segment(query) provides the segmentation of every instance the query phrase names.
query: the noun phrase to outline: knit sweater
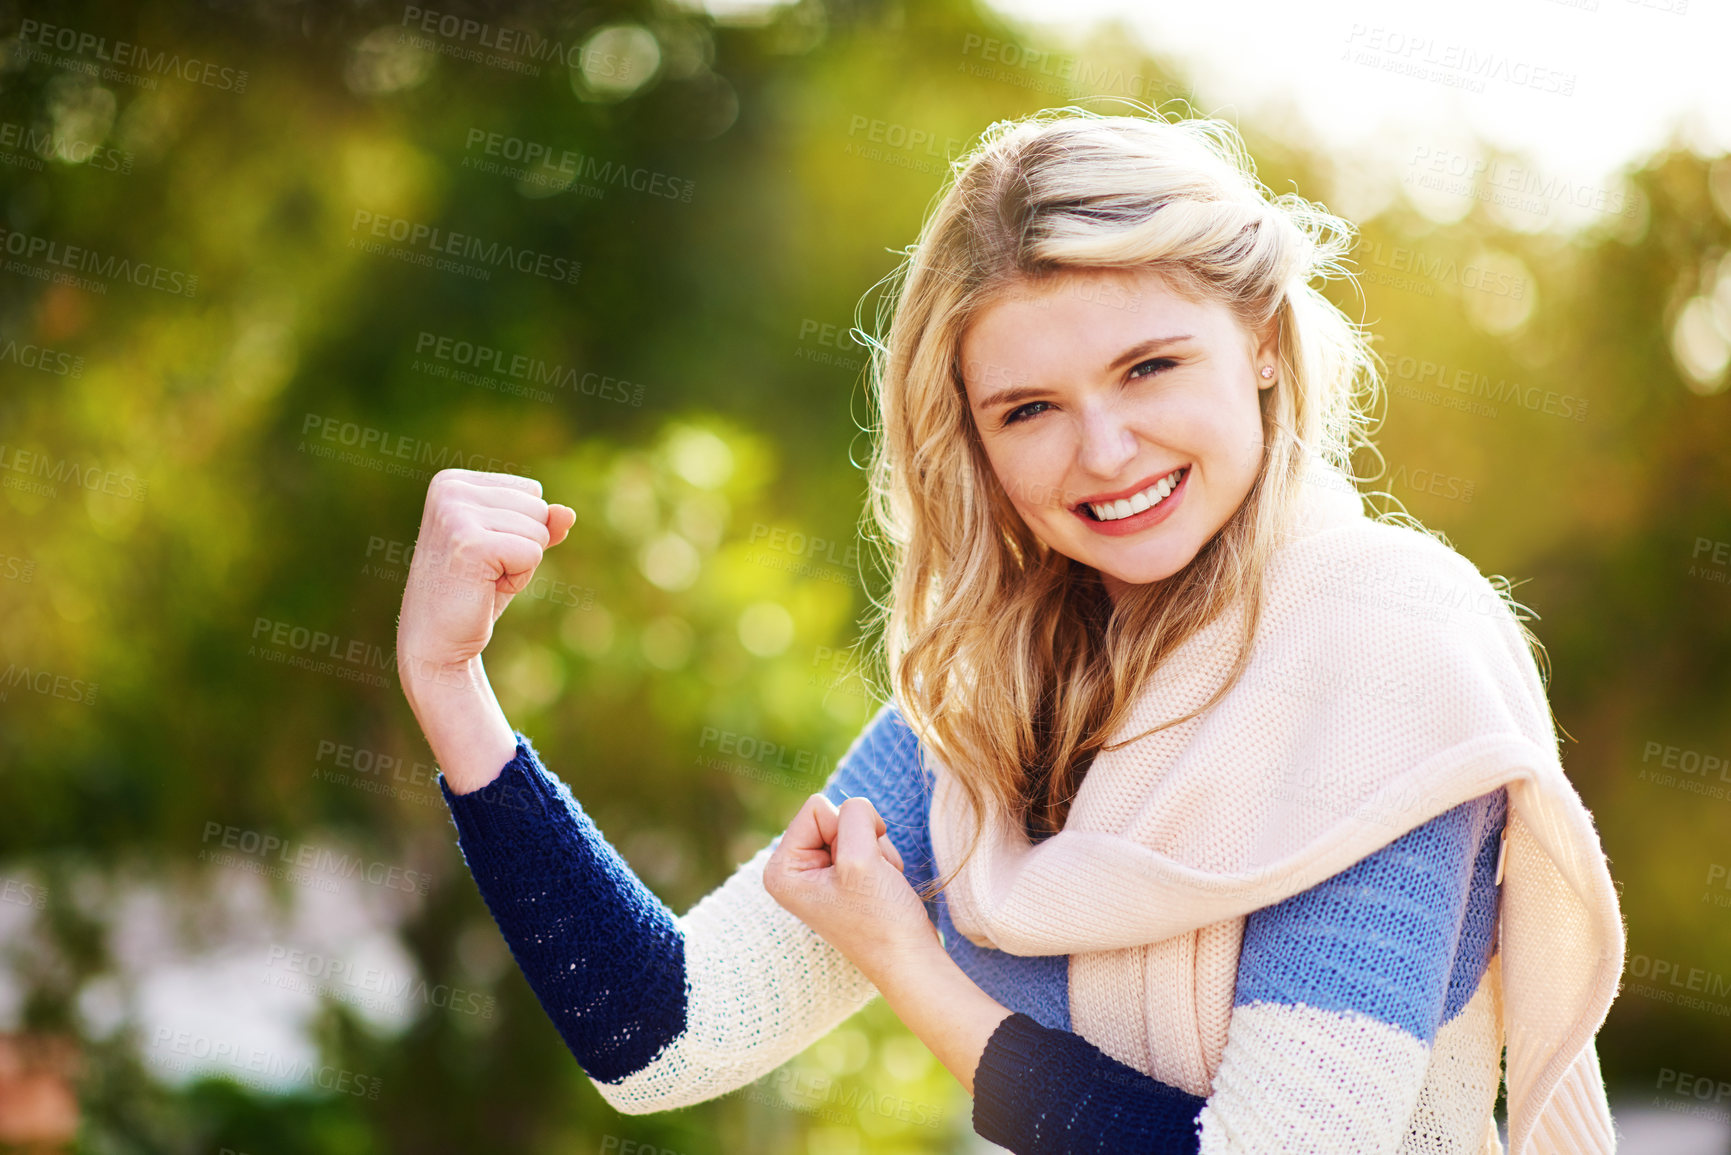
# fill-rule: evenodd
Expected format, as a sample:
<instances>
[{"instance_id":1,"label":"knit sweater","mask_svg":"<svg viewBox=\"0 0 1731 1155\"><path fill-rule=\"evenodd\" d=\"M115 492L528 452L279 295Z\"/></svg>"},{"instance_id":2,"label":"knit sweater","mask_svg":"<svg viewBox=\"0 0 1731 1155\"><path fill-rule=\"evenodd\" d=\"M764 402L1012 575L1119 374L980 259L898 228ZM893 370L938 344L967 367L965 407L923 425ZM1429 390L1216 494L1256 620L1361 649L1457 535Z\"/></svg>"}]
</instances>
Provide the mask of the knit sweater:
<instances>
[{"instance_id":1,"label":"knit sweater","mask_svg":"<svg viewBox=\"0 0 1731 1155\"><path fill-rule=\"evenodd\" d=\"M1072 1029L1070 960L1063 956L1020 956L977 945L956 931L943 894L927 906L951 957L980 987L1014 1012L992 1033L975 1074L974 1128L1013 1152L1195 1152L1202 1148L1205 1107L1220 1134L1254 1136L1266 1126L1272 1089L1302 1085L1307 1116L1290 1122L1307 1151L1394 1151L1404 1131L1435 1137L1424 1151L1498 1150L1493 1119L1500 1049L1484 1028L1497 996L1493 958L1505 792L1498 790L1449 809L1322 883L1243 919L1234 1004L1226 1046L1231 1087L1207 1097L1161 1082L1113 1058ZM521 733L515 755L492 784L460 797L441 782L470 871L524 974L572 1053L610 1105L632 1115L684 1106L735 1090L782 1064L865 1005L876 993L857 968L765 893L761 875L774 840L683 916L676 917L636 877ZM833 802L864 794L876 805L916 887L936 870L929 825L934 774L893 702L882 709L847 751L823 790ZM1342 1020L1376 1044L1377 1069L1335 1064L1314 1050ZM1221 1150L1274 1150L1240 1143Z\"/></svg>"},{"instance_id":2,"label":"knit sweater","mask_svg":"<svg viewBox=\"0 0 1731 1155\"><path fill-rule=\"evenodd\" d=\"M1060 832L1035 845L1000 813L986 813L975 853L957 869L977 823L958 780L937 757L929 824L953 926L974 944L1020 955L1067 954L1073 1029L1129 1068L1211 1101L1200 1115L1202 1151L1284 1151L1298 1134L1314 1149L1428 1152L1492 1147L1479 1108L1506 1040L1509 1142L1514 1155L1556 1152L1608 1155L1617 1143L1593 1040L1618 990L1626 941L1615 886L1591 816L1562 768L1557 734L1532 650L1510 607L1471 562L1424 531L1370 519L1347 479L1321 466L1263 574L1261 615L1246 653L1235 614L1221 615L1176 647L1138 689L1125 719L1087 769ZM1493 982L1484 984L1427 1054L1421 1034L1383 1030L1390 1020L1306 998L1301 1013L1246 1005L1239 949L1250 950L1246 916L1305 894L1416 829L1499 787L1508 795ZM1411 902L1388 896L1375 933L1423 920L1427 899L1416 889ZM1424 966L1392 956L1376 972L1394 988L1424 987ZM1352 1110L1343 1112L1319 1088L1317 1071L1355 1087ZM1425 1070L1416 1098L1401 1071ZM1270 1061L1245 1062L1251 1039ZM1331 959L1303 964L1339 971Z\"/></svg>"},{"instance_id":3,"label":"knit sweater","mask_svg":"<svg viewBox=\"0 0 1731 1155\"><path fill-rule=\"evenodd\" d=\"M1239 683L1191 721L1130 741L1149 726L1202 705L1232 667L1234 615L1223 615L1176 650L1139 692L1124 728L1089 766L1062 831L1042 841L991 814L975 854L928 910L952 959L1012 1014L992 1033L975 1073L974 1129L1014 1152L1128 1151L1250 1155L1288 1151L1501 1154L1493 1113L1505 1041L1512 1155L1609 1154L1616 1142L1592 1040L1615 994L1626 942L1614 888L1590 815L1565 777L1538 673L1513 615L1471 563L1422 532L1368 520L1351 486L1337 474L1305 486L1300 513L1267 570L1265 611ZM470 870L533 990L602 1096L626 1114L680 1107L732 1091L782 1064L866 1004L876 992L855 966L766 894L761 878L773 841L683 916L674 916L632 873L521 734L515 756L493 783L464 797L446 794ZM956 863L975 822L952 775L891 703L876 716L824 786L832 802L863 793L876 804L916 886Z\"/></svg>"}]
</instances>

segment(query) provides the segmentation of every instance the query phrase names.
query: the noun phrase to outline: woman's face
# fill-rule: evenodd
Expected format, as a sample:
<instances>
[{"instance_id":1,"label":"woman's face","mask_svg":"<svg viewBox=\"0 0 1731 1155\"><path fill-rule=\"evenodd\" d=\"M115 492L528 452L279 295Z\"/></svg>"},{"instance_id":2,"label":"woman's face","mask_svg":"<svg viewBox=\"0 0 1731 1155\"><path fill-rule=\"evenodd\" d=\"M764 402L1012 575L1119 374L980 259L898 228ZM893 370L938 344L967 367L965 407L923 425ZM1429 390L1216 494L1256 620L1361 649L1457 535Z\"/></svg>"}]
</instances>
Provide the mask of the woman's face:
<instances>
[{"instance_id":1,"label":"woman's face","mask_svg":"<svg viewBox=\"0 0 1731 1155\"><path fill-rule=\"evenodd\" d=\"M1114 599L1128 586L1164 580L1186 566L1246 499L1261 465L1264 439L1257 391L1277 383L1259 372L1264 365L1277 369L1274 329L1259 341L1220 303L1200 303L1178 295L1158 273L1148 270L1091 270L1065 273L1039 286L1026 285L985 309L963 333L961 366L970 409L995 474L1029 529L1049 548L1098 570Z\"/></svg>"}]
</instances>

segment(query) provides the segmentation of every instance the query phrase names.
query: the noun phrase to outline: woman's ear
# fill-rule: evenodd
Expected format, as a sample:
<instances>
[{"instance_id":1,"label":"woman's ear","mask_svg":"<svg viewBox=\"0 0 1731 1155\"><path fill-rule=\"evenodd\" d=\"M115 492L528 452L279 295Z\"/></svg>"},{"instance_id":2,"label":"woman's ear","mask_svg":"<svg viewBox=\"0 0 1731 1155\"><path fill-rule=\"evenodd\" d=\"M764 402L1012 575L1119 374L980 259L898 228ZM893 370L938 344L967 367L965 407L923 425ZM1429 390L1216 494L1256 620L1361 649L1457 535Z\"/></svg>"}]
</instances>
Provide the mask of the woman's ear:
<instances>
[{"instance_id":1,"label":"woman's ear","mask_svg":"<svg viewBox=\"0 0 1731 1155\"><path fill-rule=\"evenodd\" d=\"M1254 355L1253 364L1255 368L1258 389L1268 389L1279 381L1279 318L1278 313L1268 324L1260 335L1261 339ZM1272 372L1264 371L1271 368Z\"/></svg>"}]
</instances>

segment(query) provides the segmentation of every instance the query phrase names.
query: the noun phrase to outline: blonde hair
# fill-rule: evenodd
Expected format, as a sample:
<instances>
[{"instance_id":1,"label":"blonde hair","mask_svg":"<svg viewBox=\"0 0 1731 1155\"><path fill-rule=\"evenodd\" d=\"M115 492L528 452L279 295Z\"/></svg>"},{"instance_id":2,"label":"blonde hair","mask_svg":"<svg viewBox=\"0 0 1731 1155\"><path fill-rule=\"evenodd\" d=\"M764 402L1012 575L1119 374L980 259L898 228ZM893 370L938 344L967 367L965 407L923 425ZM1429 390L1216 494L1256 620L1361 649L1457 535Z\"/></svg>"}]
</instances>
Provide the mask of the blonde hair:
<instances>
[{"instance_id":1,"label":"blonde hair","mask_svg":"<svg viewBox=\"0 0 1731 1155\"><path fill-rule=\"evenodd\" d=\"M877 413L868 512L891 579L873 617L896 698L908 723L960 782L976 817L1008 815L1046 832L1059 829L1086 767L1126 719L1138 688L1177 647L1235 603L1243 608L1243 645L1227 683L1202 708L1153 728L1178 724L1215 702L1240 678L1261 611L1260 579L1293 514L1310 453L1349 471L1351 451L1364 438L1365 404L1376 388L1375 360L1363 331L1310 284L1344 271L1352 226L1292 193L1273 197L1258 180L1237 131L1220 120L1103 115L1066 107L992 125L953 171L907 259L885 282L895 300L886 341L867 338ZM1185 568L1165 581L1134 587L1113 604L1096 571L1049 549L1026 527L993 472L973 424L960 371L960 341L970 321L1000 297L1075 270L1154 270L1186 297L1225 304L1251 334L1278 326L1278 381L1260 392L1265 438L1263 464L1246 500Z\"/></svg>"}]
</instances>

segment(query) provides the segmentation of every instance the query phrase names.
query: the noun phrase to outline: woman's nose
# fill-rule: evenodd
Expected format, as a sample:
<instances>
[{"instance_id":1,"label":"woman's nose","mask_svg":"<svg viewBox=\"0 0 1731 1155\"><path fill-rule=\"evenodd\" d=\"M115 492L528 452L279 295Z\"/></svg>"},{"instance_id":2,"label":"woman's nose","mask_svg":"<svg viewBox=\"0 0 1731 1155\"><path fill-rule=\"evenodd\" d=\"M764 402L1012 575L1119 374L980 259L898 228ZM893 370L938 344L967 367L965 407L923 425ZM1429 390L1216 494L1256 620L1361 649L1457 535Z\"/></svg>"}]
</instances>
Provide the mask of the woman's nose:
<instances>
[{"instance_id":1,"label":"woman's nose","mask_svg":"<svg viewBox=\"0 0 1731 1155\"><path fill-rule=\"evenodd\" d=\"M1137 437L1122 414L1109 404L1087 406L1082 413L1079 464L1086 472L1105 479L1116 478L1124 467L1134 460L1138 451Z\"/></svg>"}]
</instances>

